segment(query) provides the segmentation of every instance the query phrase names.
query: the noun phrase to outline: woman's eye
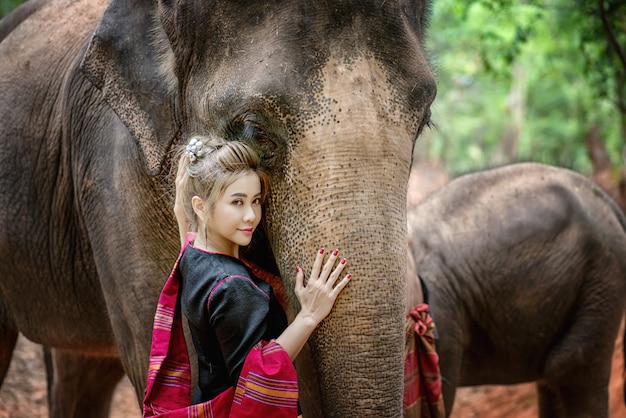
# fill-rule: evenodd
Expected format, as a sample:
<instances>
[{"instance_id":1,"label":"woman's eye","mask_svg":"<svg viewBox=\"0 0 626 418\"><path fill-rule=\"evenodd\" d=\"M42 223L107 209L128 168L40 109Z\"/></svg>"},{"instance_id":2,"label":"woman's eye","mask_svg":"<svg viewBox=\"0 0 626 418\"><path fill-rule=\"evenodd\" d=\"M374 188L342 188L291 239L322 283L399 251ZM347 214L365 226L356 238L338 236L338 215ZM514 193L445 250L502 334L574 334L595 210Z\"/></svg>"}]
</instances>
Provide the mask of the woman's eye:
<instances>
[{"instance_id":1,"label":"woman's eye","mask_svg":"<svg viewBox=\"0 0 626 418\"><path fill-rule=\"evenodd\" d=\"M261 204L261 200L260 198L256 198L253 200L253 204L255 205L259 205Z\"/></svg>"},{"instance_id":2,"label":"woman's eye","mask_svg":"<svg viewBox=\"0 0 626 418\"><path fill-rule=\"evenodd\" d=\"M238 206L240 206L244 203L240 200L236 200L232 202L232 204Z\"/></svg>"}]
</instances>

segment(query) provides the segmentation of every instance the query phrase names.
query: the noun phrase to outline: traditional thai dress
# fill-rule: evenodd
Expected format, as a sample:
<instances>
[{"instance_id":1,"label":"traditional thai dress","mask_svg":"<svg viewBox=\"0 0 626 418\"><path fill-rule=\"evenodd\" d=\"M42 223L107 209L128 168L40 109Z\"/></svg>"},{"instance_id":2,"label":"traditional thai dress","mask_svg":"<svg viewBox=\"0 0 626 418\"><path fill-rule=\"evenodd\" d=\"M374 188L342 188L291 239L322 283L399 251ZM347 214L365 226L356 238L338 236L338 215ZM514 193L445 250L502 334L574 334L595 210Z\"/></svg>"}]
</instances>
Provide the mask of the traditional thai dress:
<instances>
[{"instance_id":1,"label":"traditional thai dress","mask_svg":"<svg viewBox=\"0 0 626 418\"><path fill-rule=\"evenodd\" d=\"M211 253L185 245L161 294L155 317L147 387L143 405L143 417L196 417L233 418L265 416L291 418L297 417L298 386L295 369L289 355L273 340L280 335L287 325L285 314L274 296L271 286L260 280L238 259L222 254ZM194 347L198 355L198 384L192 399L191 394L191 373L182 326L181 308L188 320Z\"/></svg>"}]
</instances>

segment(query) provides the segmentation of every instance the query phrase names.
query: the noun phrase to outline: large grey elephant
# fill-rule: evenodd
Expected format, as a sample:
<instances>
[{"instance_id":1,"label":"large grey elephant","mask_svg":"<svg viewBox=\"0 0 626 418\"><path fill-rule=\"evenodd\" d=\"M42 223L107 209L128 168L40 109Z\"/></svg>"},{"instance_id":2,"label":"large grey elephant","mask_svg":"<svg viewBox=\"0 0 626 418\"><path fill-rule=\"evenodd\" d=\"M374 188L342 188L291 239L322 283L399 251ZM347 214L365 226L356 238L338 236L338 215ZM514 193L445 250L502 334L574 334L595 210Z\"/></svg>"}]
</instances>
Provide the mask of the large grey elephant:
<instances>
[{"instance_id":1,"label":"large grey elephant","mask_svg":"<svg viewBox=\"0 0 626 418\"><path fill-rule=\"evenodd\" d=\"M626 221L620 209L596 184L581 175L567 169L531 163L521 163L458 177L408 213L410 247L416 270L424 280L432 314L438 330L438 349L447 412L451 413L456 387L461 386L537 382L541 418L606 418L608 414L608 385L615 339L624 314L626 294Z\"/></svg>"},{"instance_id":2,"label":"large grey elephant","mask_svg":"<svg viewBox=\"0 0 626 418\"><path fill-rule=\"evenodd\" d=\"M318 378L302 382L302 403L306 416L351 417L399 417L402 413L403 336L406 259L406 190L414 143L428 120L437 87L423 48L428 1L273 0L268 1L126 0L30 0L0 24L0 352L0 377L4 377L18 332L54 350L53 418L106 416L112 388L125 370L141 399L144 389L153 315L157 297L178 253L177 232L171 208L171 150L192 134L212 132L249 143L260 152L273 186L266 210L265 226L245 255L282 278L291 293L296 263L305 268L318 247L339 248L348 259L353 279L328 317L310 339L310 370L301 374ZM95 399L80 395L94 386L98 387ZM77 391L65 390L77 383Z\"/></svg>"}]
</instances>

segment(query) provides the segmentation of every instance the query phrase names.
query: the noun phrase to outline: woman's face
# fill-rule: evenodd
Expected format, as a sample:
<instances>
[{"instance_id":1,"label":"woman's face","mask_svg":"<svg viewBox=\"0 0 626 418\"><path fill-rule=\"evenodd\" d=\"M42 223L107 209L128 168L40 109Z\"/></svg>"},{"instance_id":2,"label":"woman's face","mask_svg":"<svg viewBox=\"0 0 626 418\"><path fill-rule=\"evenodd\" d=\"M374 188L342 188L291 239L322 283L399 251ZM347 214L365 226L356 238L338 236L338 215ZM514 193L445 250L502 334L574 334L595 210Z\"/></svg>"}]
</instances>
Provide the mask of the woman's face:
<instances>
[{"instance_id":1,"label":"woman's face","mask_svg":"<svg viewBox=\"0 0 626 418\"><path fill-rule=\"evenodd\" d=\"M258 174L250 172L240 176L224 190L223 194L217 201L208 217L206 225L208 250L227 254L238 257L239 246L249 245L253 233L260 221L262 216L261 201L261 185Z\"/></svg>"}]
</instances>

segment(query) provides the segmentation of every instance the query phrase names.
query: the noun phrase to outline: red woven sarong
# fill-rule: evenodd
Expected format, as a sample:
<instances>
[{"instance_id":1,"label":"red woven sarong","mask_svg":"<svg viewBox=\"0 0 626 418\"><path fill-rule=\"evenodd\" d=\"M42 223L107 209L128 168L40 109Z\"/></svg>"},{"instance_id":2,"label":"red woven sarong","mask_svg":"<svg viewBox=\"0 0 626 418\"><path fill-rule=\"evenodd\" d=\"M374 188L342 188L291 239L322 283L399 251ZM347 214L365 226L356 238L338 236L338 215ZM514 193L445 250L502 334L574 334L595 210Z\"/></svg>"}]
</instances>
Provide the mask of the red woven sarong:
<instances>
[{"instance_id":1,"label":"red woven sarong","mask_svg":"<svg viewBox=\"0 0 626 418\"><path fill-rule=\"evenodd\" d=\"M178 267L184 248L179 256L160 296L154 320L152 342L146 391L143 403L143 417L176 418L233 418L258 417L295 418L297 414L298 388L296 372L289 356L276 341L258 343L250 352L246 358L236 388L231 388L210 401L191 406L191 370L182 325L181 309L178 300L179 283L178 274Z\"/></svg>"},{"instance_id":2,"label":"red woven sarong","mask_svg":"<svg viewBox=\"0 0 626 418\"><path fill-rule=\"evenodd\" d=\"M405 337L406 344L405 348L404 395L404 418L445 418L445 406L443 401L441 376L439 368L439 359L435 348L434 329L435 325L428 311L428 305L423 303L414 307L406 318Z\"/></svg>"}]
</instances>

